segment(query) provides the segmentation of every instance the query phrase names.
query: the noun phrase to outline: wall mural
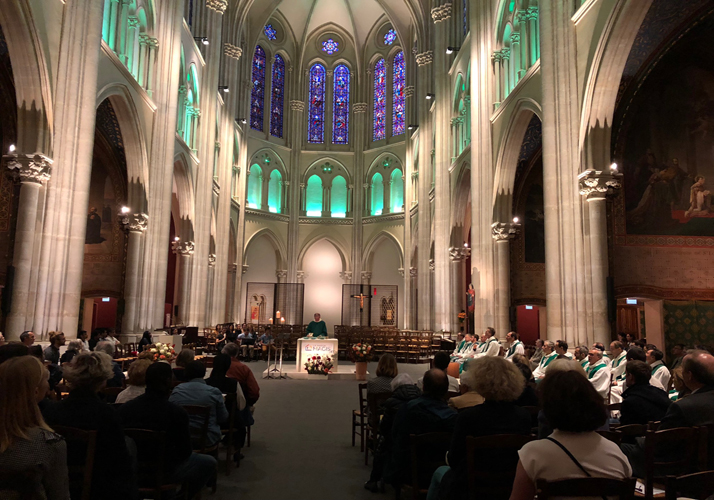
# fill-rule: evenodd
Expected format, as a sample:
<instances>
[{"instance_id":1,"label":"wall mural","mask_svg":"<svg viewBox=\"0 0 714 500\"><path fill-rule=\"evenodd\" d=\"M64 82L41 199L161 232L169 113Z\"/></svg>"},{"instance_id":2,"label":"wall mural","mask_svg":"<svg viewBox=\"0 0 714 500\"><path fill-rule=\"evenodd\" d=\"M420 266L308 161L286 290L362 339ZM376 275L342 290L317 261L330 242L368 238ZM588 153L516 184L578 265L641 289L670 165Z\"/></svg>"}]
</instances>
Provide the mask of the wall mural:
<instances>
[{"instance_id":1,"label":"wall mural","mask_svg":"<svg viewBox=\"0 0 714 500\"><path fill-rule=\"evenodd\" d=\"M714 20L710 17L691 30L682 40L674 45L650 70L625 109L618 140L616 157L621 159L624 176L624 194L626 229L627 234L653 235L714 236L714 211L712 207L712 193L714 189Z\"/></svg>"}]
</instances>

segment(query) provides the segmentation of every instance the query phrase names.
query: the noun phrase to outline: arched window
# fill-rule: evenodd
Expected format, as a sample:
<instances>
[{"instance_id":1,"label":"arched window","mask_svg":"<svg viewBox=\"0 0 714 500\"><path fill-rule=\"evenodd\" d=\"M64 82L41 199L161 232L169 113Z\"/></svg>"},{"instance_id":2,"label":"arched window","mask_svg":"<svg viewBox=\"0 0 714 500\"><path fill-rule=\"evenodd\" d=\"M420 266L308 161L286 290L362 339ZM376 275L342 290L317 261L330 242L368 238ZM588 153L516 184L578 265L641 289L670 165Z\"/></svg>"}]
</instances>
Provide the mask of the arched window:
<instances>
[{"instance_id":1,"label":"arched window","mask_svg":"<svg viewBox=\"0 0 714 500\"><path fill-rule=\"evenodd\" d=\"M349 134L349 116L350 94L350 69L345 65L338 65L334 71L333 102L333 144L348 144Z\"/></svg>"},{"instance_id":2,"label":"arched window","mask_svg":"<svg viewBox=\"0 0 714 500\"><path fill-rule=\"evenodd\" d=\"M257 164L253 164L249 169L248 182L248 186L246 196L247 208L260 209L262 202L262 170Z\"/></svg>"},{"instance_id":3,"label":"arched window","mask_svg":"<svg viewBox=\"0 0 714 500\"><path fill-rule=\"evenodd\" d=\"M391 173L390 200L391 207L390 212L393 213L402 212L404 209L404 188L402 176L402 172L400 169L396 169Z\"/></svg>"},{"instance_id":4,"label":"arched window","mask_svg":"<svg viewBox=\"0 0 714 500\"><path fill-rule=\"evenodd\" d=\"M373 175L371 185L371 215L380 215L383 213L384 203L384 193L383 178L381 174L377 172Z\"/></svg>"},{"instance_id":5,"label":"arched window","mask_svg":"<svg viewBox=\"0 0 714 500\"><path fill-rule=\"evenodd\" d=\"M264 101L265 93L266 53L259 44L256 48L253 59L252 68L251 112L250 125L252 129L259 131L263 131Z\"/></svg>"},{"instance_id":6,"label":"arched window","mask_svg":"<svg viewBox=\"0 0 714 500\"><path fill-rule=\"evenodd\" d=\"M323 194L322 179L317 175L312 175L308 180L306 190L306 215L310 217L322 217L322 202Z\"/></svg>"},{"instance_id":7,"label":"arched window","mask_svg":"<svg viewBox=\"0 0 714 500\"><path fill-rule=\"evenodd\" d=\"M383 58L377 61L374 68L374 105L373 128L373 141L385 139L386 135L386 64Z\"/></svg>"},{"instance_id":8,"label":"arched window","mask_svg":"<svg viewBox=\"0 0 714 500\"><path fill-rule=\"evenodd\" d=\"M325 102L325 91L326 69L320 64L314 64L309 71L309 107L308 114L309 118L308 129L308 143L319 144L324 143Z\"/></svg>"},{"instance_id":9,"label":"arched window","mask_svg":"<svg viewBox=\"0 0 714 500\"><path fill-rule=\"evenodd\" d=\"M270 121L271 135L275 137L282 138L283 134L283 117L284 95L285 73L285 64L284 60L280 55L276 55L273 63L272 72L272 91L271 102Z\"/></svg>"},{"instance_id":10,"label":"arched window","mask_svg":"<svg viewBox=\"0 0 714 500\"><path fill-rule=\"evenodd\" d=\"M275 213L281 213L282 191L282 177L279 171L276 169L271 172L269 181L268 194L268 203L269 211Z\"/></svg>"},{"instance_id":11,"label":"arched window","mask_svg":"<svg viewBox=\"0 0 714 500\"><path fill-rule=\"evenodd\" d=\"M393 62L393 111L392 136L397 136L403 134L405 130L405 60L403 51L399 51L396 55Z\"/></svg>"},{"instance_id":12,"label":"arched window","mask_svg":"<svg viewBox=\"0 0 714 500\"><path fill-rule=\"evenodd\" d=\"M347 184L345 178L342 176L338 176L332 181L331 196L331 216L334 217L342 218L346 217L347 207Z\"/></svg>"}]
</instances>

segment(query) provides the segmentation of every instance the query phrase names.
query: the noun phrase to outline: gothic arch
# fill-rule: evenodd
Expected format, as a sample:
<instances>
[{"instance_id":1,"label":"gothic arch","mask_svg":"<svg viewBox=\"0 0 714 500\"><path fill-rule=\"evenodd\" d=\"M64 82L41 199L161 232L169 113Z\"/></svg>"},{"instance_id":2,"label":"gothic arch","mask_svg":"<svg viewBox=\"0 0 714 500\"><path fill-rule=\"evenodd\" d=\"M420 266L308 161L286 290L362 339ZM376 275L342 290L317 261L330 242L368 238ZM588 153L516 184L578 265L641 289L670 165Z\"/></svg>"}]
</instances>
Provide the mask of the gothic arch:
<instances>
[{"instance_id":1,"label":"gothic arch","mask_svg":"<svg viewBox=\"0 0 714 500\"><path fill-rule=\"evenodd\" d=\"M385 170L380 172L385 178L391 176L392 170L399 168L402 172L403 176L405 171L402 160L396 153L389 151L377 156L372 162L367 170L366 170L364 182L369 183L376 170L377 170L383 160L387 157L393 157L397 163Z\"/></svg>"},{"instance_id":2,"label":"gothic arch","mask_svg":"<svg viewBox=\"0 0 714 500\"><path fill-rule=\"evenodd\" d=\"M318 231L303 244L298 256L298 269L302 269L304 256L312 245L322 240L326 240L334 246L338 252L342 261L343 271L349 270L351 269L349 257L349 250L345 245L332 236L323 232Z\"/></svg>"},{"instance_id":3,"label":"gothic arch","mask_svg":"<svg viewBox=\"0 0 714 500\"><path fill-rule=\"evenodd\" d=\"M350 172L341 161L333 157L326 156L317 160L310 164L303 174L301 182L306 183L312 175L317 175L323 180L323 188L330 187L333 179L338 175L340 175L346 179L348 186L353 184L353 178ZM322 171L318 167L327 163L331 163L330 164L338 167L328 176Z\"/></svg>"},{"instance_id":4,"label":"gothic arch","mask_svg":"<svg viewBox=\"0 0 714 500\"><path fill-rule=\"evenodd\" d=\"M497 159L494 179L493 210L492 222L505 222L511 220L512 200L517 166L522 143L530 122L534 115L541 119L542 113L539 104L529 99L521 99L515 104L515 108L500 144Z\"/></svg>"},{"instance_id":5,"label":"gothic arch","mask_svg":"<svg viewBox=\"0 0 714 500\"><path fill-rule=\"evenodd\" d=\"M189 161L183 153L175 156L173 174L179 210L177 214L181 220L193 221L194 217L194 196L193 183L189 171Z\"/></svg>"},{"instance_id":6,"label":"gothic arch","mask_svg":"<svg viewBox=\"0 0 714 500\"><path fill-rule=\"evenodd\" d=\"M466 217L466 210L471 200L471 169L469 161L462 161L456 166L456 170L453 173L453 178L456 179L452 193L451 222L452 228L456 226L464 226Z\"/></svg>"},{"instance_id":7,"label":"gothic arch","mask_svg":"<svg viewBox=\"0 0 714 500\"><path fill-rule=\"evenodd\" d=\"M271 172L276 169L279 171L284 181L289 180L289 176L283 160L279 154L273 149L268 147L264 147L253 153L250 157L248 168L254 164L258 164L263 172L263 175L267 175L269 177ZM267 168L263 165L264 161L261 163L261 158L266 158L267 156L271 161L275 160L277 164L276 165L272 165Z\"/></svg>"},{"instance_id":8,"label":"gothic arch","mask_svg":"<svg viewBox=\"0 0 714 500\"><path fill-rule=\"evenodd\" d=\"M286 269L287 267L286 250L282 242L272 230L268 228L262 228L254 233L246 240L243 255L243 265L247 265L247 257L249 248L252 242L256 241L260 237L266 237L273 247L275 252L277 269Z\"/></svg>"},{"instance_id":9,"label":"gothic arch","mask_svg":"<svg viewBox=\"0 0 714 500\"><path fill-rule=\"evenodd\" d=\"M367 269L371 270L376 249L382 241L387 240L394 244L398 251L400 267L401 269L405 269L404 258L404 250L402 245L394 235L386 231L381 231L374 236L367 244L363 253L363 258L362 269Z\"/></svg>"}]
</instances>

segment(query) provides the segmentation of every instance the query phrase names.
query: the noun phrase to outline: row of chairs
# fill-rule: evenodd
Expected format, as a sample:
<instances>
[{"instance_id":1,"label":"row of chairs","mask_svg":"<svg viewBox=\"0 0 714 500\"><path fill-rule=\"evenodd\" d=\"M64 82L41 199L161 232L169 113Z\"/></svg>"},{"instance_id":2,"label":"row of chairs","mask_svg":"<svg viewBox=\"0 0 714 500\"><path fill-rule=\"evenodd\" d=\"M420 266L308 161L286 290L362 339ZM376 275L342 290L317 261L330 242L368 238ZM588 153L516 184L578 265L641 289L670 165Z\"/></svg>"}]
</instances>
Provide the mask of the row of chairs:
<instances>
[{"instance_id":1,"label":"row of chairs","mask_svg":"<svg viewBox=\"0 0 714 500\"><path fill-rule=\"evenodd\" d=\"M397 360L409 363L424 363L429 361L433 356L435 352L441 349L441 342L445 338L430 331L394 330L359 331L338 332L336 326L335 335L338 341L338 349L341 356L347 358L352 345L360 343L365 343L373 346L373 355L380 355L386 353L394 355Z\"/></svg>"}]
</instances>

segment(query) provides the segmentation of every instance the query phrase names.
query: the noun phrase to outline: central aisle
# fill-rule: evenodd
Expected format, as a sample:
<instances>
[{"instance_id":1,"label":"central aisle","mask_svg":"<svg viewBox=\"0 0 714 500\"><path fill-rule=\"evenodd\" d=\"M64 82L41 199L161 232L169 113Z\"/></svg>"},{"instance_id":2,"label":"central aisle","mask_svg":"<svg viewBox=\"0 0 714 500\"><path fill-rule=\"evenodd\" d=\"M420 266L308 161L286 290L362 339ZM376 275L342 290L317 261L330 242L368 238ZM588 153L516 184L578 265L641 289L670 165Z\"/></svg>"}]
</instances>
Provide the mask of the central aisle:
<instances>
[{"instance_id":1,"label":"central aisle","mask_svg":"<svg viewBox=\"0 0 714 500\"><path fill-rule=\"evenodd\" d=\"M261 390L261 396L256 408L251 447L243 450L245 457L239 469L233 469L229 478L225 474L225 453L220 454L218 488L216 495L205 494L204 498L221 500L314 500L318 498L326 500L351 499L356 500L393 497L393 493L374 494L362 488L371 469L364 465L364 457L359 450L359 440L355 448L351 447L351 412L358 407L357 381L326 381L264 380L259 377L266 363L254 362L248 364L258 380ZM399 364L400 372L409 373L416 380L427 369L427 365L409 365ZM369 370L373 374L377 363L370 363Z\"/></svg>"}]
</instances>

